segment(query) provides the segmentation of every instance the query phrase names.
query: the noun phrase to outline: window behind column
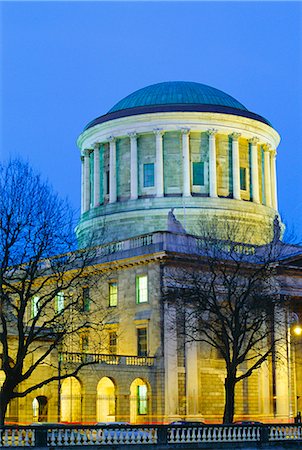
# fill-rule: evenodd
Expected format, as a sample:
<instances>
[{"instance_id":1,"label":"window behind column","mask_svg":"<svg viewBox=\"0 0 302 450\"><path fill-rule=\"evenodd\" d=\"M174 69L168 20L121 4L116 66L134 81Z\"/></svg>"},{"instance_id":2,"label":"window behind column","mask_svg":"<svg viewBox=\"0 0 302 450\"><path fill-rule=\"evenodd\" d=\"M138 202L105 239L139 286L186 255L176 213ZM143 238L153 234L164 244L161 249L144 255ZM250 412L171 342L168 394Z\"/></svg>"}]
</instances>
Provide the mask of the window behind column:
<instances>
[{"instance_id":1,"label":"window behind column","mask_svg":"<svg viewBox=\"0 0 302 450\"><path fill-rule=\"evenodd\" d=\"M154 163L148 163L143 165L143 186L146 187L153 187L154 185Z\"/></svg>"},{"instance_id":2,"label":"window behind column","mask_svg":"<svg viewBox=\"0 0 302 450\"><path fill-rule=\"evenodd\" d=\"M242 190L246 190L247 186L246 177L246 168L244 167L240 167L240 189Z\"/></svg>"},{"instance_id":3,"label":"window behind column","mask_svg":"<svg viewBox=\"0 0 302 450\"><path fill-rule=\"evenodd\" d=\"M193 185L198 186L204 186L204 162L200 162L202 161L198 162L193 162Z\"/></svg>"}]
</instances>

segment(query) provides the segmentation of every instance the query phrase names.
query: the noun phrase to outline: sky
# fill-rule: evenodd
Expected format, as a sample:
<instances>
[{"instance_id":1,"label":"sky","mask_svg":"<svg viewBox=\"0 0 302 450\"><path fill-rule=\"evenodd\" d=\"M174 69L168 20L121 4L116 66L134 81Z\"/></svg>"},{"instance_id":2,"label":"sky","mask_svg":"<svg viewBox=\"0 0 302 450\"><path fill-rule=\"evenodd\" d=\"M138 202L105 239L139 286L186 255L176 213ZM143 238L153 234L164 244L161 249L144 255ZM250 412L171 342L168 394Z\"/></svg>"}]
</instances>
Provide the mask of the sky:
<instances>
[{"instance_id":1,"label":"sky","mask_svg":"<svg viewBox=\"0 0 302 450\"><path fill-rule=\"evenodd\" d=\"M59 2L30 2L0 1L1 51L0 161L6 161L9 157L21 156L43 175L63 197L67 196L76 212L80 210L80 154L76 144L77 138L87 123L106 112L121 99L136 90L148 85L164 81L194 81L210 85L228 93L252 111L268 119L281 136L277 159L279 210L289 229L302 238L302 3L285 1L219 2L188 1L168 2Z\"/></svg>"}]
</instances>

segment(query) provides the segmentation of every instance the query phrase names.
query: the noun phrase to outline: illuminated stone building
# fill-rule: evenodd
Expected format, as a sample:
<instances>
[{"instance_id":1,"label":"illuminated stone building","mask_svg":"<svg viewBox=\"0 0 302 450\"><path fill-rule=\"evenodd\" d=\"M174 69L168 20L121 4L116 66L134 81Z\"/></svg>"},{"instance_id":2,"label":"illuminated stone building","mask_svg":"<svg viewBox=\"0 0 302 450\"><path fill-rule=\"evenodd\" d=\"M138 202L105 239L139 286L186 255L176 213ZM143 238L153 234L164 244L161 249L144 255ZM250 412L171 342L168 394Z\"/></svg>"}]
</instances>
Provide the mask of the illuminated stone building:
<instances>
[{"instance_id":1,"label":"illuminated stone building","mask_svg":"<svg viewBox=\"0 0 302 450\"><path fill-rule=\"evenodd\" d=\"M108 272L108 281L98 288L87 286L82 296L98 298L99 292L113 315L106 325L107 352L98 356L99 363L82 371L77 378L62 382L59 403L57 385L45 388L24 400L23 410L34 408L36 420L42 397L47 403L47 420L57 420L59 411L61 421L86 422L129 421L133 423L154 421L159 422L182 418L215 421L221 420L224 401L224 363L210 351L202 353L197 344L184 347L180 358L177 337L167 326L164 304L161 291L165 266L176 259L179 263L190 258L192 235L198 233L198 222L215 217L220 224L239 221L242 225L238 231L238 241L244 242L247 229L254 228L253 244L264 244L273 239L273 222L278 212L276 178L276 151L280 138L268 120L250 111L228 94L206 85L190 82L165 82L140 89L121 100L107 113L89 123L78 139L82 164L82 190L81 217L76 230L80 248L92 243L100 247L98 265ZM285 325L284 338L288 354L294 356L278 366L273 382L269 366L265 365L237 388L236 417L282 420L291 419L297 410L297 396L302 395L300 367L296 362L299 348L291 346L289 329ZM301 248L291 246L279 269L280 294L293 297L294 309L299 315L302 293L301 262ZM91 335L84 342L85 352L89 354ZM27 414L26 421L34 420Z\"/></svg>"}]
</instances>

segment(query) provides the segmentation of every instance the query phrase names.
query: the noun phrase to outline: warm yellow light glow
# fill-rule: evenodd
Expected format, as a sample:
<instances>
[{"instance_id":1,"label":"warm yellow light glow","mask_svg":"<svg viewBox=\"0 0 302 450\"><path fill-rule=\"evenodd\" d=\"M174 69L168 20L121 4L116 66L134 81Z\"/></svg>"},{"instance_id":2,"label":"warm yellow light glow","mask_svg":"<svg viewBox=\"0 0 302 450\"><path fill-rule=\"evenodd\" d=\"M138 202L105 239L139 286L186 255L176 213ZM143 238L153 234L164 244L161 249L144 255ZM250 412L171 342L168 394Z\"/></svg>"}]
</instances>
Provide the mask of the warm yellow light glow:
<instances>
[{"instance_id":1,"label":"warm yellow light glow","mask_svg":"<svg viewBox=\"0 0 302 450\"><path fill-rule=\"evenodd\" d=\"M295 335L300 336L302 333L302 327L300 325L296 325L293 327L293 331Z\"/></svg>"}]
</instances>

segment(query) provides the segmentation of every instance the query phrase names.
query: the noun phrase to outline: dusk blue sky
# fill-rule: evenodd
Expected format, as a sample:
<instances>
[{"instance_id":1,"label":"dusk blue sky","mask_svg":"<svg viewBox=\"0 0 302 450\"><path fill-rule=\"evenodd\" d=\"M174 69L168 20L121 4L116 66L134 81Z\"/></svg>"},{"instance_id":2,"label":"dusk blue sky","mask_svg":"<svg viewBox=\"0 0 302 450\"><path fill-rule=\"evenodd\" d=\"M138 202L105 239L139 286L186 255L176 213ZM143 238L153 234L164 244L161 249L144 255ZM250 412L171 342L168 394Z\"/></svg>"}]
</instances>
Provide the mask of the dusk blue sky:
<instances>
[{"instance_id":1,"label":"dusk blue sky","mask_svg":"<svg viewBox=\"0 0 302 450\"><path fill-rule=\"evenodd\" d=\"M118 101L137 89L157 82L179 80L195 81L213 86L230 94L252 111L266 117L281 135L277 161L279 208L283 218L301 236L302 232L302 26L302 3L298 2L1 2L1 87L2 91L1 120L1 160L20 154L47 178L62 196L68 196L74 208L80 210L80 156L75 141L87 122L105 113Z\"/></svg>"}]
</instances>

